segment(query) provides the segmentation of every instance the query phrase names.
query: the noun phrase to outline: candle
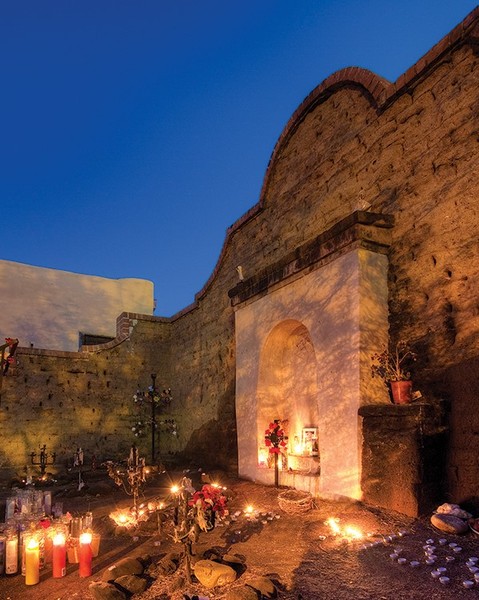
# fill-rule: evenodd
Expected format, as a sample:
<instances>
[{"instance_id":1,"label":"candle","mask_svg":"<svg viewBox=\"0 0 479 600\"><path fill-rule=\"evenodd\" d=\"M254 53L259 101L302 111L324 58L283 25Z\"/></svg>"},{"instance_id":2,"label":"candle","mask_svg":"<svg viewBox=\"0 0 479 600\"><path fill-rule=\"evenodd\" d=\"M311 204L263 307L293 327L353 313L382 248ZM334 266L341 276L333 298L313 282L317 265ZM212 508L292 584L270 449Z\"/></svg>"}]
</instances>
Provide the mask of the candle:
<instances>
[{"instance_id":1,"label":"candle","mask_svg":"<svg viewBox=\"0 0 479 600\"><path fill-rule=\"evenodd\" d=\"M34 585L39 583L39 565L40 561L39 550L39 542L33 537L31 537L25 547L25 585Z\"/></svg>"},{"instance_id":2,"label":"candle","mask_svg":"<svg viewBox=\"0 0 479 600\"><path fill-rule=\"evenodd\" d=\"M5 573L8 575L15 575L18 571L18 537L17 532L10 532L7 536L6 544L5 557Z\"/></svg>"},{"instance_id":3,"label":"candle","mask_svg":"<svg viewBox=\"0 0 479 600\"><path fill-rule=\"evenodd\" d=\"M54 536L53 541L53 578L59 578L65 576L66 572L66 541L64 533L59 533Z\"/></svg>"},{"instance_id":4,"label":"candle","mask_svg":"<svg viewBox=\"0 0 479 600\"><path fill-rule=\"evenodd\" d=\"M1 535L0 536L0 575L3 575L4 571L5 559L6 539L6 537Z\"/></svg>"},{"instance_id":5,"label":"candle","mask_svg":"<svg viewBox=\"0 0 479 600\"><path fill-rule=\"evenodd\" d=\"M80 577L89 577L92 573L92 547L91 549L92 534L88 532L85 532L80 535L79 543L80 541L79 552L79 573Z\"/></svg>"}]
</instances>

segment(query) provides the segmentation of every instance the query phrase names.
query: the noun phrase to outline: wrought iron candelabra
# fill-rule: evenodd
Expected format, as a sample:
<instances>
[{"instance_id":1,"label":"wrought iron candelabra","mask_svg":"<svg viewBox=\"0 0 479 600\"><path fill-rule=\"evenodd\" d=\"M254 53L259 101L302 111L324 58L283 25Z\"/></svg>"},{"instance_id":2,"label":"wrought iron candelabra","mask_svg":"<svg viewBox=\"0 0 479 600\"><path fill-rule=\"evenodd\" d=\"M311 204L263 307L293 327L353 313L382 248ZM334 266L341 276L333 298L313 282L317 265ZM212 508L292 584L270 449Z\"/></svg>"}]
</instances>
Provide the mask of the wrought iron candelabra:
<instances>
[{"instance_id":1,"label":"wrought iron candelabra","mask_svg":"<svg viewBox=\"0 0 479 600\"><path fill-rule=\"evenodd\" d=\"M40 466L41 476L44 476L46 471L46 466L51 466L55 464L56 457L56 453L48 453L46 450L46 444L40 447L39 460L35 462L35 457L37 456L37 452L32 452L30 456L31 456L31 464L34 466Z\"/></svg>"}]
</instances>

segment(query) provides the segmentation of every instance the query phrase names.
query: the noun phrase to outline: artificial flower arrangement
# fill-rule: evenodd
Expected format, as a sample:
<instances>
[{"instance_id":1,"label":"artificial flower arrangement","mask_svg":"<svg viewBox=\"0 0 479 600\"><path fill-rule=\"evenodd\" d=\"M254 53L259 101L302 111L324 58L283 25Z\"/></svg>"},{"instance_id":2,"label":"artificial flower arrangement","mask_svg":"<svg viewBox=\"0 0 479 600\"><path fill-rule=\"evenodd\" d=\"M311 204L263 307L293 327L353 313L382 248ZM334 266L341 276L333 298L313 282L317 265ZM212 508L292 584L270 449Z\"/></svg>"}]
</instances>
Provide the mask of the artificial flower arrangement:
<instances>
[{"instance_id":1,"label":"artificial flower arrangement","mask_svg":"<svg viewBox=\"0 0 479 600\"><path fill-rule=\"evenodd\" d=\"M209 531L215 527L216 514L223 516L228 512L226 507L227 499L219 487L209 484L204 484L200 491L195 491L188 505L196 508L196 516L197 522L201 530L205 531Z\"/></svg>"},{"instance_id":2,"label":"artificial flower arrangement","mask_svg":"<svg viewBox=\"0 0 479 600\"><path fill-rule=\"evenodd\" d=\"M286 447L287 443L287 438L285 434L284 430L281 425L281 420L277 419L270 423L268 429L265 430L265 444L269 449L269 453L274 454L281 454L281 448Z\"/></svg>"}]
</instances>

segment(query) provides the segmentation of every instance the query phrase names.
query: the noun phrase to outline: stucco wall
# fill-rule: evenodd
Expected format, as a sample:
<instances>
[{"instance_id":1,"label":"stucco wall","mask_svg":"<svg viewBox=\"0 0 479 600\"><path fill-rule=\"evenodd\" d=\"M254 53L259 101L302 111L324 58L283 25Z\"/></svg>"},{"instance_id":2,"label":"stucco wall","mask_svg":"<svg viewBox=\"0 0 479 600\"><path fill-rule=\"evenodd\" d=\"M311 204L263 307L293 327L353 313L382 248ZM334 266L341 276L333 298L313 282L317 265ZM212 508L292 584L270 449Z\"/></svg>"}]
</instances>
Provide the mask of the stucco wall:
<instances>
[{"instance_id":1,"label":"stucco wall","mask_svg":"<svg viewBox=\"0 0 479 600\"><path fill-rule=\"evenodd\" d=\"M18 338L23 346L32 345L37 348L71 351L76 351L79 347L79 332L109 337L116 337L116 319L121 312L131 312L152 315L154 306L152 282L135 278L111 279L33 266L15 262L0 260L0 336Z\"/></svg>"},{"instance_id":2,"label":"stucco wall","mask_svg":"<svg viewBox=\"0 0 479 600\"><path fill-rule=\"evenodd\" d=\"M240 474L255 480L272 483L272 473L258 465L258 449L263 441L265 429L274 418L289 419L292 423L295 413L301 412L300 399L304 398L315 406L316 423L302 422L300 427L318 426L319 453L321 458L321 478L306 478L301 484L317 495L361 497L360 480L361 471L357 409L364 401L360 394L360 346L368 346L371 352L387 340L378 334L387 330L387 305L378 301L370 285L367 299L362 292L366 280L370 279L367 266L374 267L380 293L387 271L387 260L385 256L369 256L367 250L353 250L348 253L287 285L282 286L264 296L238 308L236 315L237 345L237 376L236 407ZM287 373L283 358L288 340L282 340L269 367L274 375L268 388L261 389L260 371L263 353L269 336L274 328L291 321L306 327L315 357L316 388L312 396L303 387L311 383L304 378L305 364ZM378 308L374 319L369 319L370 333L360 331L360 298ZM282 485L289 485L290 474L283 472L280 479ZM371 335L375 328L374 341L378 346L372 345ZM301 431L290 431L289 435L299 435ZM261 405L267 403L267 412Z\"/></svg>"}]
</instances>

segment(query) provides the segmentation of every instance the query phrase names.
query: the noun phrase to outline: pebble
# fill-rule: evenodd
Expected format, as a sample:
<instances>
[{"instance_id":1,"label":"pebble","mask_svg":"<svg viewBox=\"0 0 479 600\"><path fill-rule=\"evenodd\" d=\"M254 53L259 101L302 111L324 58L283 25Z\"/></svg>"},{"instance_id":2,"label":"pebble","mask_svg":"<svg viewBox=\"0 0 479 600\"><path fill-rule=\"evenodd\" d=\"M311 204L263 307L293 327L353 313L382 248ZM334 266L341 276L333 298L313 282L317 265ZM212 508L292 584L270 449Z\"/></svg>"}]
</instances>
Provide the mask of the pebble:
<instances>
[{"instance_id":1,"label":"pebble","mask_svg":"<svg viewBox=\"0 0 479 600\"><path fill-rule=\"evenodd\" d=\"M416 560L412 560L414 561L410 561L410 566L413 567L418 567L420 564L420 562Z\"/></svg>"},{"instance_id":2,"label":"pebble","mask_svg":"<svg viewBox=\"0 0 479 600\"><path fill-rule=\"evenodd\" d=\"M394 561L397 560L399 557L398 553L394 552L396 553L392 553L388 556Z\"/></svg>"}]
</instances>

